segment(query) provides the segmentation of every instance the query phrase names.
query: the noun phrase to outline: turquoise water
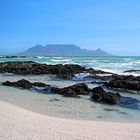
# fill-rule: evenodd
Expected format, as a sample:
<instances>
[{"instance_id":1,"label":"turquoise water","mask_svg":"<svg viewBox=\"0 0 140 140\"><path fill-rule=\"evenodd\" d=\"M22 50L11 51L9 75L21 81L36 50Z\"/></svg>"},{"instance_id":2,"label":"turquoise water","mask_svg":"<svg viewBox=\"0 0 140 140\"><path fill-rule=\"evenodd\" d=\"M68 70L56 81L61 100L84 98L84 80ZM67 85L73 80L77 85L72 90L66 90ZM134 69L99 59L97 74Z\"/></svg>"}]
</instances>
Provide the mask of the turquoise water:
<instances>
[{"instance_id":1,"label":"turquoise water","mask_svg":"<svg viewBox=\"0 0 140 140\"><path fill-rule=\"evenodd\" d=\"M135 70L139 70L140 68L140 57L124 57L112 56L110 57L30 57L20 58L22 57L10 58L0 57L0 62L11 61L34 61L39 63L54 64L78 64L87 67L89 67L106 71L110 72L119 73L121 74L124 71L133 69ZM140 75L139 73L133 73L136 75Z\"/></svg>"},{"instance_id":2,"label":"turquoise water","mask_svg":"<svg viewBox=\"0 0 140 140\"><path fill-rule=\"evenodd\" d=\"M35 91L22 90L15 88L7 87L0 85L0 99L33 111L43 114L58 117L74 119L93 120L105 121L126 122L140 122L140 104L137 104L137 108L126 107L118 106L111 106L103 104L96 103L91 101L89 96L81 96L81 99L69 98L65 98L61 96L57 95L45 94L41 94ZM0 62L13 61L34 61L39 63L54 64L78 64L84 66L88 68L91 67L93 68L116 73L120 74L124 74L123 71L134 69L135 70L140 70L140 57L26 57L24 58L20 57L8 58L4 57L0 57ZM0 74L0 82L3 82L7 80L16 81L24 78L30 81L35 82L43 82L54 86L63 87L69 86L80 82L84 82L88 84L91 81L83 81L82 78L77 78L77 80L73 80L67 81L58 79L54 76L50 75L44 75L32 76L34 75L27 76L23 76L8 74ZM131 97L140 101L140 94L132 94L128 92L120 91L119 92L121 95L127 97ZM136 75L140 75L140 73L130 73ZM92 84L92 88L97 85ZM55 101L56 98L59 101ZM81 77L83 75L78 75Z\"/></svg>"},{"instance_id":3,"label":"turquoise water","mask_svg":"<svg viewBox=\"0 0 140 140\"><path fill-rule=\"evenodd\" d=\"M0 100L2 100L16 105L32 111L46 115L63 118L81 120L88 120L101 121L122 122L131 122L140 123L140 108L138 109L123 107L115 105L108 105L104 104L96 103L90 100L90 96L81 96L81 98L69 98L63 97L59 95L49 94L42 94L33 90L23 90L16 88L8 87L0 85ZM77 83L82 81L74 81L56 80L54 76L50 75L44 75L43 77L39 75L37 76L21 76L6 74L7 75L2 74L1 76L0 74L0 81L2 82L8 80L12 81L16 81L24 78L30 81L34 82L38 82L38 81L42 82L56 86L61 87L69 86ZM131 97L140 100L140 95L136 94L123 93L119 92L122 96ZM86 82L87 84L87 81L83 81Z\"/></svg>"}]
</instances>

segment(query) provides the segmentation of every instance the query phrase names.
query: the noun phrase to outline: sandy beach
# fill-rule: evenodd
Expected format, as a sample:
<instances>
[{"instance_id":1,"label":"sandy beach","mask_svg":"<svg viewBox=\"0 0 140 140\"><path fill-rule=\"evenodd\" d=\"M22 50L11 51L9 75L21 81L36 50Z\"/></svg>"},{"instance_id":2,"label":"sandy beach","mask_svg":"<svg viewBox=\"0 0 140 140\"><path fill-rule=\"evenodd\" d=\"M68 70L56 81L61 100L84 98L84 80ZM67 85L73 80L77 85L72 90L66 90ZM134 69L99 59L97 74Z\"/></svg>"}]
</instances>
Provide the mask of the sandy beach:
<instances>
[{"instance_id":1,"label":"sandy beach","mask_svg":"<svg viewBox=\"0 0 140 140\"><path fill-rule=\"evenodd\" d=\"M51 117L46 116L35 113L16 106L3 101L0 101L0 140L53 140L113 140L139 140L140 138L140 124L132 123L121 123L101 122L90 121L72 120L62 119Z\"/></svg>"}]
</instances>

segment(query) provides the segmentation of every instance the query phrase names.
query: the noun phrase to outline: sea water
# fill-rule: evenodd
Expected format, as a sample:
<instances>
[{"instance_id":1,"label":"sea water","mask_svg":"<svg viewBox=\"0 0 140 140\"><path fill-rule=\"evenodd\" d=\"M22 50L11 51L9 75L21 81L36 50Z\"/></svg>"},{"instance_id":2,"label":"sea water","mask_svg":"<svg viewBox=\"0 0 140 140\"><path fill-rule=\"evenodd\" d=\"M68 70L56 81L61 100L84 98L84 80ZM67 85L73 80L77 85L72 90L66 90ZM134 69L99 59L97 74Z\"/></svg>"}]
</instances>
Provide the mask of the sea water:
<instances>
[{"instance_id":1,"label":"sea water","mask_svg":"<svg viewBox=\"0 0 140 140\"><path fill-rule=\"evenodd\" d=\"M108 105L104 104L96 103L90 100L90 96L81 96L81 98L68 98L57 95L49 94L45 94L32 90L31 91L18 89L17 88L7 87L0 85L0 99L22 107L29 110L43 114L51 116L71 119L94 120L104 121L127 122L140 122L140 104L135 108L131 108L123 107L115 105ZM1 62L12 61L33 61L41 63L52 64L78 64L84 66L88 68L91 67L97 69L99 69L116 73L120 73L123 74L123 71L134 69L135 71L140 69L139 62L140 64L140 57L24 57L26 58L17 57L11 58L1 57L0 60ZM0 81L1 83L7 80L12 81L16 81L24 78L32 82L43 82L50 85L60 87L66 87L77 83L84 82L88 84L91 81L82 81L82 75L76 79L70 80L62 80L58 78L53 75L23 76L19 76L11 74L0 74ZM132 94L128 92L121 92L120 90L120 94L127 97L131 97L140 100L140 94ZM131 73L134 75L139 75L139 73ZM93 84L92 86L97 86Z\"/></svg>"}]
</instances>

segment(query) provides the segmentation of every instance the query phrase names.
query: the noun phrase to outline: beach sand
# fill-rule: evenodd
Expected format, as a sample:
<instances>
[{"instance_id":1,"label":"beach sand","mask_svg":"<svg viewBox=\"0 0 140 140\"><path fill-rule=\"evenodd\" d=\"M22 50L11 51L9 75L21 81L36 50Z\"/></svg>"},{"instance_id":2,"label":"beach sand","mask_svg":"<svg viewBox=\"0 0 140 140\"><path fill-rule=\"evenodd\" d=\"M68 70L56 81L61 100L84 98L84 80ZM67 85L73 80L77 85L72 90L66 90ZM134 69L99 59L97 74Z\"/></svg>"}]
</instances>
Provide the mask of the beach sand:
<instances>
[{"instance_id":1,"label":"beach sand","mask_svg":"<svg viewBox=\"0 0 140 140\"><path fill-rule=\"evenodd\" d=\"M50 117L32 112L19 107L8 103L3 101L0 101L0 140L140 140L140 123L136 124L137 123L123 123L101 122L89 121L75 120L70 120L51 117Z\"/></svg>"}]
</instances>

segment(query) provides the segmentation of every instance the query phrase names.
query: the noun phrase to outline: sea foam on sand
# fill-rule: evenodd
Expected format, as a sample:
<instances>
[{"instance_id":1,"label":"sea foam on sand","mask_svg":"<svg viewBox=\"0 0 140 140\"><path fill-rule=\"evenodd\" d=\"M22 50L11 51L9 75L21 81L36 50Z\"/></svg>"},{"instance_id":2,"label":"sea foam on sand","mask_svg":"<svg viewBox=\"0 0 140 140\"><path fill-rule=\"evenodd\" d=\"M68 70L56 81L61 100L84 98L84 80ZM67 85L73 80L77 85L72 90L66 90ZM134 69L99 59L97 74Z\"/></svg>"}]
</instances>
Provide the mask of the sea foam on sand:
<instances>
[{"instance_id":1,"label":"sea foam on sand","mask_svg":"<svg viewBox=\"0 0 140 140\"><path fill-rule=\"evenodd\" d=\"M140 123L123 123L101 122L89 121L73 120L62 119L51 117L50 117L35 113L24 109L2 101L0 101L0 140L113 140L139 140L140 138Z\"/></svg>"}]
</instances>

